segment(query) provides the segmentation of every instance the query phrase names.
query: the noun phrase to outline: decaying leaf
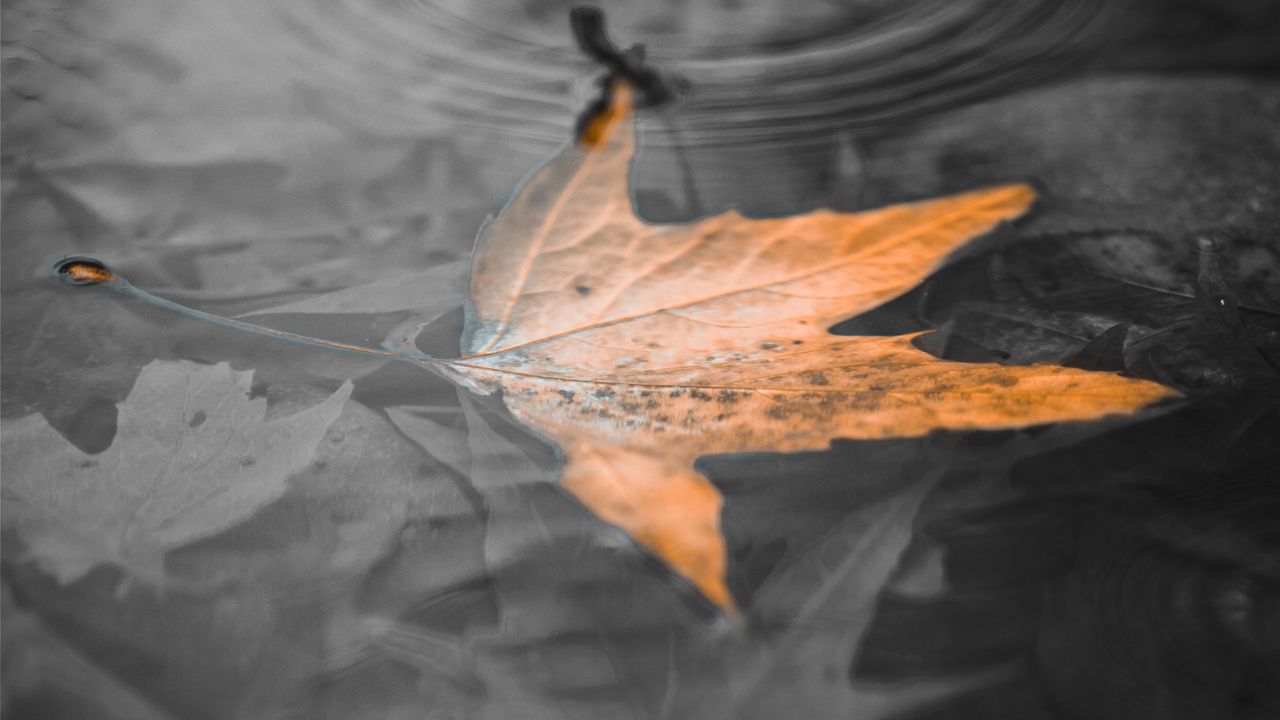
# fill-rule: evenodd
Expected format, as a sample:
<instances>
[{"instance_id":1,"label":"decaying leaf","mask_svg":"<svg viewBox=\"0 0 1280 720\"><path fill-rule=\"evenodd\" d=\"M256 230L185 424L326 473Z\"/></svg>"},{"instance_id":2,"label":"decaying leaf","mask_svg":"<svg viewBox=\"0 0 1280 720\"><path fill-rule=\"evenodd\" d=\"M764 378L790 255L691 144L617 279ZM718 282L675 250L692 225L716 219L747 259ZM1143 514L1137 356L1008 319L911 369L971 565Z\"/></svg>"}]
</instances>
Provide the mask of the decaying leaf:
<instances>
[{"instance_id":1,"label":"decaying leaf","mask_svg":"<svg viewBox=\"0 0 1280 720\"><path fill-rule=\"evenodd\" d=\"M1173 392L1157 384L1054 366L1017 367L942 361L912 346L912 337L835 337L826 331L835 322L883 303L915 286L966 241L1026 212L1035 195L1027 185L996 186L944 198L852 214L819 211L783 219L752 220L730 211L689 225L655 226L643 222L633 213L626 175L634 153L629 89L620 83L613 94L616 105L598 121L588 146L570 147L530 178L498 218L482 228L475 253L462 359L429 363L478 393L501 392L512 414L554 441L564 453L563 485L603 519L624 529L696 586L704 595L731 613L734 605L724 583L725 551L718 529L720 495L692 465L698 456L722 453L821 449L834 439L921 436L935 429L1005 428L1130 412Z\"/></svg>"},{"instance_id":2,"label":"decaying leaf","mask_svg":"<svg viewBox=\"0 0 1280 720\"><path fill-rule=\"evenodd\" d=\"M864 197L884 202L905 191L937 193L994 178L1035 177L1052 191L1053 200L1026 223L1028 233L1055 233L1126 227L1180 236L1189 229L1211 225L1228 225L1269 230L1277 227L1280 207L1273 203L1275 168L1280 158L1280 137L1272 130L1280 91L1274 83L1252 78L1144 76L1125 73L1082 78L1069 84L1043 86L927 120L873 142L865 148L867 175L876 179Z\"/></svg>"},{"instance_id":3,"label":"decaying leaf","mask_svg":"<svg viewBox=\"0 0 1280 720\"><path fill-rule=\"evenodd\" d=\"M1085 369L1122 370L1190 392L1273 386L1280 313L1280 253L1263 242L1233 233L1205 231L1172 237L1152 232L1101 230L1028 238L946 269L932 282L918 306L921 317L932 324L949 324L950 337L999 356L1066 364ZM954 358L953 347L942 347L940 354ZM1209 243L1200 248L1196 238Z\"/></svg>"},{"instance_id":4,"label":"decaying leaf","mask_svg":"<svg viewBox=\"0 0 1280 720\"><path fill-rule=\"evenodd\" d=\"M157 361L145 366L128 398L119 405L118 431L112 446L99 455L86 455L62 438L38 414L3 423L3 525L16 529L30 556L63 582L77 579L98 563L117 563L141 579L163 581L163 556L168 550L229 527L284 493L289 476L307 466L330 424L338 417L352 387L348 384L317 405L282 419L266 420L266 399L249 397L252 371L235 371L225 364L207 366L194 363Z\"/></svg>"},{"instance_id":5,"label":"decaying leaf","mask_svg":"<svg viewBox=\"0 0 1280 720\"><path fill-rule=\"evenodd\" d=\"M871 622L877 600L914 535L914 520L922 501L941 473L936 473L894 495L857 510L826 534L807 554L784 566L759 589L753 611L767 624L783 628L770 642L745 659L741 673L733 678L729 700L704 710L704 718L804 716L840 715L881 717L885 712L872 712L902 699L859 688L812 673L808 669L845 663L848 649L859 645ZM779 686L806 688L801 693L777 692ZM810 589L801 601L796 598L796 587Z\"/></svg>"},{"instance_id":6,"label":"decaying leaf","mask_svg":"<svg viewBox=\"0 0 1280 720\"><path fill-rule=\"evenodd\" d=\"M19 606L13 599L7 585L0 592L0 605L6 636L1 654L6 680L0 704L7 716L21 714L16 699L41 693L56 698L55 702L39 707L42 716L73 717L94 717L106 720L172 720L173 716L158 707L119 678L91 660L49 630L37 615Z\"/></svg>"}]
</instances>

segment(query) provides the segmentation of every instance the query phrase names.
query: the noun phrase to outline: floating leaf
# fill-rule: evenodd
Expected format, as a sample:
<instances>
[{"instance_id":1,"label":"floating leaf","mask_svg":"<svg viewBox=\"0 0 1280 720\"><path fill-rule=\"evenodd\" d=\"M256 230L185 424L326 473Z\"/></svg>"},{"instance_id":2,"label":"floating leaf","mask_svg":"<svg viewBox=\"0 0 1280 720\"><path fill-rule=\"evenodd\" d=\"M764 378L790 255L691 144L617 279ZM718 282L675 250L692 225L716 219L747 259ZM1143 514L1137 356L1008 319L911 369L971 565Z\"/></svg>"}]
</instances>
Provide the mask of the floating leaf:
<instances>
[{"instance_id":1,"label":"floating leaf","mask_svg":"<svg viewBox=\"0 0 1280 720\"><path fill-rule=\"evenodd\" d=\"M284 418L266 421L266 399L249 397L252 371L235 371L225 364L209 366L194 363L156 361L144 367L128 398L119 407L118 431L112 446L99 455L87 455L69 444L37 414L4 423L3 449L4 477L4 525L16 529L31 556L63 582L75 580L99 563L117 563L147 581L164 581L163 561L166 551L232 526L284 493L287 479L310 463L317 444L340 413L352 387L348 383L318 405Z\"/></svg>"},{"instance_id":2,"label":"floating leaf","mask_svg":"<svg viewBox=\"0 0 1280 720\"><path fill-rule=\"evenodd\" d=\"M626 180L634 149L628 88L619 84L607 122L590 147L571 147L535 174L479 237L471 279L471 300L463 341L464 358L437 366L478 392L500 391L513 414L557 443L565 455L562 484L605 520L623 528L727 610L734 606L724 583L724 546L718 530L719 495L692 465L697 456L720 453L822 449L833 438L915 437L937 429L1005 428L1130 412L1171 393L1157 384L1051 366L1016 367L944 362L912 346L912 337L833 337L826 328L910 290L966 241L1026 212L1035 194L1025 185L998 186L934 200L851 214L822 211L776 220L752 220L730 211L689 225L653 226L634 216Z\"/></svg>"}]
</instances>

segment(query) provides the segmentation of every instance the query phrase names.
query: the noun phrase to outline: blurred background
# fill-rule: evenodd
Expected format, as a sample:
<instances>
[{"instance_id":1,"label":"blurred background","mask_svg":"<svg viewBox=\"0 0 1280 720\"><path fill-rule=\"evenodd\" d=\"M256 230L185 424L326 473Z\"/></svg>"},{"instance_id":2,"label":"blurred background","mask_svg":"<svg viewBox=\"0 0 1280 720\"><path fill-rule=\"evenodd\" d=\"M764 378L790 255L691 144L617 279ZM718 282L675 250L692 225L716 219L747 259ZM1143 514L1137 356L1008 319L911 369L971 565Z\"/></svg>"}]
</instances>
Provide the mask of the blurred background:
<instances>
[{"instance_id":1,"label":"blurred background","mask_svg":"<svg viewBox=\"0 0 1280 720\"><path fill-rule=\"evenodd\" d=\"M837 446L830 452L785 458L709 459L701 466L725 493L733 588L743 607L769 596L746 635L725 632L700 608L639 553L601 547L594 521L553 491L555 457L493 407L469 407L446 385L405 368L369 367L222 331L111 296L77 294L49 281L49 263L70 252L94 253L150 292L230 316L468 258L476 230L531 169L566 142L601 73L575 47L565 2L315 0L283 4L230 0L4 0L2 177L3 417L40 414L71 443L92 454L112 444L117 410L144 364L161 357L249 366L274 408L300 407L359 375L354 402L339 424L373 465L338 451L311 483L227 534L170 554L169 567L240 580L213 598L124 590L109 567L65 587L8 551L21 541L5 533L5 717L233 718L598 718L823 717L1274 718L1278 687L1276 421L1269 371L1211 357L1193 369L1236 393L1135 429L1041 436L1012 432ZM632 188L640 215L653 222L681 222L734 206L750 216L781 216L820 207L854 210L1010 180L1034 180L1045 196L1020 237L1147 232L1178 269L1195 267L1187 232L1225 226L1254 252L1240 265L1242 308L1274 318L1276 245L1280 242L1280 6L1269 0L880 0L760 2L600 2L616 44L644 43L651 64L683 82L675 103L644 112ZM547 486L526 500L563 522L567 539L502 569L483 564L488 508L465 473L396 432L382 409L407 404L454 407L514 445ZM785 619L813 590L794 569L833 536L866 557L867 575L829 588L836 604L801 642ZM1092 336L1047 341L972 322L944 352L958 359L1066 360ZM985 282L956 274L922 315L919 296L840 332L904 332L952 320ZM302 333L376 344L393 322L356 310L276 321ZM542 618L539 632L511 630L534 576L548 572L565 582L560 602L594 624ZM429 328L418 345L444 354L457 344L458 311ZM1088 315L1090 334L1126 318L1111 306ZM906 504L890 490L928 478L928 495Z\"/></svg>"}]
</instances>

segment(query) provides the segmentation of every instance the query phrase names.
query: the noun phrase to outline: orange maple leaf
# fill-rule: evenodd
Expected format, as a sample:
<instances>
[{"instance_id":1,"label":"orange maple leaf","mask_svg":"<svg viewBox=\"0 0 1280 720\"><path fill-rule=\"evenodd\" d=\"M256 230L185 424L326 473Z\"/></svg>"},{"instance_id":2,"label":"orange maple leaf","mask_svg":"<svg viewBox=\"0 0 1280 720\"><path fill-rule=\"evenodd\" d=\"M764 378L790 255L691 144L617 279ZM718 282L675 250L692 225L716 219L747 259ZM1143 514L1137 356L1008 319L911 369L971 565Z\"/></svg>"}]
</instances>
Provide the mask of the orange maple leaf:
<instances>
[{"instance_id":1,"label":"orange maple leaf","mask_svg":"<svg viewBox=\"0 0 1280 720\"><path fill-rule=\"evenodd\" d=\"M719 527L720 495L692 465L699 456L724 453L823 449L834 438L916 437L937 429L990 429L1093 418L1132 411L1174 392L1155 383L1055 366L968 364L940 360L911 345L914 337L845 337L828 334L827 327L900 295L918 284L963 243L1028 210L1035 193L1025 184L990 187L949 197L856 213L820 211L781 219L751 220L731 211L687 225L650 225L634 215L627 177L635 146L628 86L617 84L612 108L593 123L590 141L567 149L527 180L499 217L481 229L473 261L462 358L441 365L452 378L481 393L500 391L512 414L553 441L564 452L563 485L599 517L623 529L729 613L735 608L725 583L726 553Z\"/></svg>"},{"instance_id":2,"label":"orange maple leaf","mask_svg":"<svg viewBox=\"0 0 1280 720\"><path fill-rule=\"evenodd\" d=\"M1128 413L1175 392L1156 383L1050 365L1012 366L947 362L915 348L912 336L852 337L831 335L826 328L907 292L940 266L954 249L1029 209L1035 192L1024 183L989 187L953 196L855 213L822 210L782 219L752 220L731 211L686 225L650 225L635 216L627 180L635 145L630 87L618 81L611 105L590 123L580 143L564 150L525 182L497 219L481 228L473 261L461 358L446 360L317 340L184 309L214 322L285 338L417 362L480 394L500 392L511 414L555 443L563 454L562 485L600 518L624 530L731 616L737 612L725 582L726 549L718 524L722 497L693 464L700 455L825 449L831 440L921 436L933 430L999 429ZM148 295L94 262L76 259L59 267L72 283L106 283L177 310L177 305Z\"/></svg>"}]
</instances>

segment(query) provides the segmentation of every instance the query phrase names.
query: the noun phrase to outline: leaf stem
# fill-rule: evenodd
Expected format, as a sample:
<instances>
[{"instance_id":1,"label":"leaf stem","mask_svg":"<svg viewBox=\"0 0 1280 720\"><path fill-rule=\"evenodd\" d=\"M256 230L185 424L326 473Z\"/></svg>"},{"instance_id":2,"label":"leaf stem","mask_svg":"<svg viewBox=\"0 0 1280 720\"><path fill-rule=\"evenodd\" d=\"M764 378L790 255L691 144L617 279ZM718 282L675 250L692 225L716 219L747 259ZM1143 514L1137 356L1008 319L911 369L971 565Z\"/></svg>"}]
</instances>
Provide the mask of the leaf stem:
<instances>
[{"instance_id":1,"label":"leaf stem","mask_svg":"<svg viewBox=\"0 0 1280 720\"><path fill-rule=\"evenodd\" d=\"M422 353L414 354L333 341L272 328L199 310L155 295L135 286L122 276L114 272L99 260L84 256L70 256L57 261L52 269L53 275L64 282L77 286L102 285L136 299L182 316L257 335L322 349L370 355L385 359L403 361L418 364L439 362L439 359Z\"/></svg>"}]
</instances>

